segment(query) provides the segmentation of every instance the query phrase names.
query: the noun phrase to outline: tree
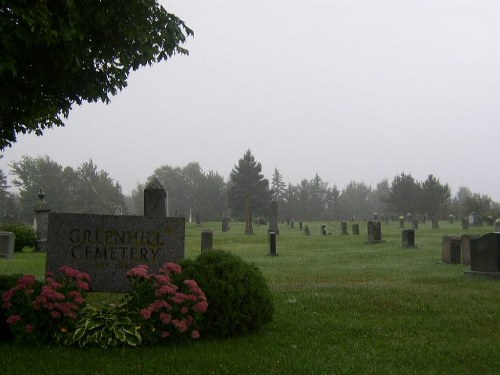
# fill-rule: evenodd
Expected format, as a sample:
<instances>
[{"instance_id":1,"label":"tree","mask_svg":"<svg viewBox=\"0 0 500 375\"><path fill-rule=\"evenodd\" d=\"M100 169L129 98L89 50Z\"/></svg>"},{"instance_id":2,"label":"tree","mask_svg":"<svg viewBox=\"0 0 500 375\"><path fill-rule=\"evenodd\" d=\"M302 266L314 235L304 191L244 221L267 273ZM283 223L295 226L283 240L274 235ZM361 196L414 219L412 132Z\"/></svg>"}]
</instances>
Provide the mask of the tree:
<instances>
[{"instance_id":1,"label":"tree","mask_svg":"<svg viewBox=\"0 0 500 375\"><path fill-rule=\"evenodd\" d=\"M198 162L192 162L181 168L164 165L156 169L148 181L157 178L167 191L168 196L169 216L179 215L188 217L190 209L193 215L199 214L203 220L215 220L220 218L224 210L226 196L225 183L223 177L212 171L204 173ZM132 193L137 209L143 212L143 195L144 185L139 185Z\"/></svg>"},{"instance_id":2,"label":"tree","mask_svg":"<svg viewBox=\"0 0 500 375\"><path fill-rule=\"evenodd\" d=\"M373 209L370 205L369 199L372 192L370 187L363 183L359 183L352 181L341 192L339 200L339 215L344 219L354 217L358 219L372 217Z\"/></svg>"},{"instance_id":3,"label":"tree","mask_svg":"<svg viewBox=\"0 0 500 375\"><path fill-rule=\"evenodd\" d=\"M231 208L233 216L243 220L245 212L245 202L248 197L251 209L253 214L267 216L269 209L271 196L269 188L269 181L261 174L262 168L261 164L256 162L250 150L247 150L242 159L238 160L238 165L235 165L230 174L229 178L227 198L229 207Z\"/></svg>"},{"instance_id":4,"label":"tree","mask_svg":"<svg viewBox=\"0 0 500 375\"><path fill-rule=\"evenodd\" d=\"M393 211L398 214L414 213L417 209L420 196L421 187L419 182L414 179L410 174L401 173L393 179L389 193L386 202Z\"/></svg>"},{"instance_id":5,"label":"tree","mask_svg":"<svg viewBox=\"0 0 500 375\"><path fill-rule=\"evenodd\" d=\"M430 174L426 180L421 184L421 194L420 205L419 205L421 213L429 214L429 217L433 217L437 215L440 207L444 206L449 204L451 195L450 189L448 184L442 185L439 180L431 174Z\"/></svg>"},{"instance_id":6,"label":"tree","mask_svg":"<svg viewBox=\"0 0 500 375\"><path fill-rule=\"evenodd\" d=\"M83 163L77 168L74 181L75 185L72 194L74 201L78 206L72 208L72 212L79 212L101 214L126 213L127 209L121 187L119 183L115 182L109 176L107 172L103 170L98 170L92 160ZM69 171L65 168L66 177ZM71 206L67 205L67 209Z\"/></svg>"},{"instance_id":7,"label":"tree","mask_svg":"<svg viewBox=\"0 0 500 375\"><path fill-rule=\"evenodd\" d=\"M102 101L108 103L111 97L126 86L130 71L171 57L175 54L188 54L187 50L181 47L187 37L194 34L183 21L167 11L155 0L72 1L43 0L35 2L12 0L1 0L0 15L0 28L2 35L0 42L0 129L0 150L15 143L17 133L32 133L42 136L43 130L55 126L64 126L61 116L67 117L73 104Z\"/></svg>"},{"instance_id":8,"label":"tree","mask_svg":"<svg viewBox=\"0 0 500 375\"><path fill-rule=\"evenodd\" d=\"M272 178L271 191L271 198L279 204L277 205L282 205L284 201L284 198L286 190L286 185L283 181L283 177L282 176L279 172L275 167Z\"/></svg>"},{"instance_id":9,"label":"tree","mask_svg":"<svg viewBox=\"0 0 500 375\"><path fill-rule=\"evenodd\" d=\"M44 191L48 205L55 212L64 212L113 214L118 206L122 208L122 213L126 213L126 207L120 185L112 180L106 171L98 169L91 159L84 163L75 170L70 167L63 167L46 156L33 158L28 156L23 156L21 160L10 164L11 171L15 176L12 184L19 188L20 216L23 221L30 223L33 219L33 210L39 199L37 195L40 188Z\"/></svg>"}]
</instances>

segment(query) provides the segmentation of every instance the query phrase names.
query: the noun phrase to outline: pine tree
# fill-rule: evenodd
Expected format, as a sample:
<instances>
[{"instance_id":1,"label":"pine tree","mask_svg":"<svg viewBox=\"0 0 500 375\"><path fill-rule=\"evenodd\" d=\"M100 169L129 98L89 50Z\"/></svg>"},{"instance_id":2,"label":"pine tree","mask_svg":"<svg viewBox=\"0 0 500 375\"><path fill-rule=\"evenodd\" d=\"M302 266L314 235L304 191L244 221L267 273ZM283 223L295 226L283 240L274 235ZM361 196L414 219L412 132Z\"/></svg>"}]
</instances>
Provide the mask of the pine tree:
<instances>
[{"instance_id":1,"label":"pine tree","mask_svg":"<svg viewBox=\"0 0 500 375\"><path fill-rule=\"evenodd\" d=\"M261 164L256 162L250 150L247 150L242 159L239 160L238 165L235 165L230 174L228 188L228 204L232 211L232 215L239 219L244 218L245 212L245 204L246 198L249 198L251 210L254 216L259 215L267 216L269 208L270 200L271 196L269 188L269 181L261 174L262 168Z\"/></svg>"}]
</instances>

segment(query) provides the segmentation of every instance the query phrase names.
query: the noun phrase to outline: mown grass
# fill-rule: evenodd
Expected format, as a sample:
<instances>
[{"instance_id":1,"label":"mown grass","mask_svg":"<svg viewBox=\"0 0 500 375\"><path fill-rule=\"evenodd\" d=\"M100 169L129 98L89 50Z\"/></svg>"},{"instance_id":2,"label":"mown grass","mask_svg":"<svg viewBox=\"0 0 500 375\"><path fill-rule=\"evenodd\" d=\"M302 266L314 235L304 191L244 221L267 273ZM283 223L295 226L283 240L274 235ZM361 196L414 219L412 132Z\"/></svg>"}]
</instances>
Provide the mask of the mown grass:
<instances>
[{"instance_id":1,"label":"mown grass","mask_svg":"<svg viewBox=\"0 0 500 375\"><path fill-rule=\"evenodd\" d=\"M0 359L3 374L300 374L500 374L500 281L464 278L464 266L441 264L441 241L444 234L482 234L492 231L491 227L473 227L463 231L459 224L440 223L440 229L431 229L430 224L421 224L416 233L416 249L401 248L401 230L398 223L382 224L382 238L385 242L373 245L367 244L366 223L360 223L360 235L340 235L340 224L336 222L325 223L333 236L320 236L320 223L308 223L313 236L307 237L297 228L281 225L278 240L278 257L268 256L267 226L254 226L255 236L246 236L243 223L232 223L230 232L222 233L220 223L186 224L186 256L194 259L200 252L201 229L214 228L214 247L229 250L258 266L268 281L274 296L276 310L273 322L256 334L224 340L203 340L187 344L173 344L150 348L105 350L51 347L29 348L19 344L0 343ZM28 272L43 276L44 254L19 253L14 260L0 262L0 273Z\"/></svg>"}]
</instances>

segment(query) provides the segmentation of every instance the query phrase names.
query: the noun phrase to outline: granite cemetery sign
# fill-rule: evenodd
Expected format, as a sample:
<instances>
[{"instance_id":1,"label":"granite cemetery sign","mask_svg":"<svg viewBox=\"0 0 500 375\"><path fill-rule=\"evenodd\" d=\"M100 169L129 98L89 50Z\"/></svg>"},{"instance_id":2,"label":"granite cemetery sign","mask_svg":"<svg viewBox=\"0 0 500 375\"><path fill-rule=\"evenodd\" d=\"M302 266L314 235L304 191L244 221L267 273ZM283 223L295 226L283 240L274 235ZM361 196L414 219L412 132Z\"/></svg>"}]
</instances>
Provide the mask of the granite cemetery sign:
<instances>
[{"instance_id":1,"label":"granite cemetery sign","mask_svg":"<svg viewBox=\"0 0 500 375\"><path fill-rule=\"evenodd\" d=\"M145 216L125 216L49 213L49 220L46 271L58 274L61 266L66 265L88 273L92 279L91 285L93 291L119 292L128 290L128 283L126 276L126 272L135 266L141 264L147 264L152 271L158 270L164 263L180 261L184 258L185 219L181 218Z\"/></svg>"}]
</instances>

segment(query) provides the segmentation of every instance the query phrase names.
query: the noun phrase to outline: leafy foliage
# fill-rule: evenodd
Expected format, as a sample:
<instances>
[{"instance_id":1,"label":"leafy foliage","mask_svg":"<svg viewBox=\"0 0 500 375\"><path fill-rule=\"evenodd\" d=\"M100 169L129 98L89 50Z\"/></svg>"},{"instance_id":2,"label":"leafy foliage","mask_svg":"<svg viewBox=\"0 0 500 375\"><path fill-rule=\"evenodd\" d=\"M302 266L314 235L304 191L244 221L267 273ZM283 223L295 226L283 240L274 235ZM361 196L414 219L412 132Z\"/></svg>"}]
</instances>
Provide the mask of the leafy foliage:
<instances>
[{"instance_id":1,"label":"leafy foliage","mask_svg":"<svg viewBox=\"0 0 500 375\"><path fill-rule=\"evenodd\" d=\"M261 174L262 168L261 164L256 161L250 150L247 150L242 159L238 160L238 165L235 165L230 174L229 178L227 200L233 216L241 219L245 217L245 202L248 197L250 204L250 208L253 214L257 215L267 216L269 209L270 200L271 196L269 188L269 181Z\"/></svg>"},{"instance_id":2,"label":"leafy foliage","mask_svg":"<svg viewBox=\"0 0 500 375\"><path fill-rule=\"evenodd\" d=\"M56 1L48 0L34 2L13 0L0 0L0 28L2 35L0 42L0 127L0 150L15 142L17 133L34 133L41 136L44 129L64 125L61 116L67 117L73 104L101 101L110 102L110 95L114 95L126 86L130 71L171 57L175 54L188 54L187 50L181 47L187 36L194 34L179 18L168 12L155 0Z\"/></svg>"},{"instance_id":3,"label":"leafy foliage","mask_svg":"<svg viewBox=\"0 0 500 375\"><path fill-rule=\"evenodd\" d=\"M261 272L255 265L245 262L239 257L226 251L215 250L203 253L194 260L187 260L181 263L184 271L180 278L194 278L205 292L208 302L208 309L200 321L200 330L206 335L216 337L227 337L245 334L258 330L265 324L271 321L274 311L272 295L264 277Z\"/></svg>"},{"instance_id":4,"label":"leafy foliage","mask_svg":"<svg viewBox=\"0 0 500 375\"><path fill-rule=\"evenodd\" d=\"M83 308L75 328L74 334L67 337L65 341L66 345L76 344L81 347L90 346L99 346L103 348L122 346L137 346L141 344L142 340L138 330L138 326L132 321L131 317L132 313L122 304L103 304L97 307L89 306Z\"/></svg>"},{"instance_id":5,"label":"leafy foliage","mask_svg":"<svg viewBox=\"0 0 500 375\"><path fill-rule=\"evenodd\" d=\"M23 275L19 274L13 274L9 275L0 275L0 297L3 293L12 288L16 286L17 280ZM7 317L8 317L7 312L0 303L0 339L10 339L13 337L11 331L10 333L9 327L6 321Z\"/></svg>"},{"instance_id":6,"label":"leafy foliage","mask_svg":"<svg viewBox=\"0 0 500 375\"><path fill-rule=\"evenodd\" d=\"M24 247L34 248L36 240L36 233L32 226L21 223L15 223L8 222L0 224L0 231L13 232L16 236L15 240L14 251L18 252L22 251Z\"/></svg>"},{"instance_id":7,"label":"leafy foliage","mask_svg":"<svg viewBox=\"0 0 500 375\"><path fill-rule=\"evenodd\" d=\"M14 175L13 185L19 188L21 212L21 218L25 221L31 221L33 216L33 209L39 202L37 195L41 188L46 195L46 200L52 211L65 212L80 212L104 214L113 214L115 207L125 207L124 197L120 185L111 178L105 170L99 170L92 160L83 163L75 170L70 167L64 167L45 156L32 157L24 155L20 160L10 164L11 170Z\"/></svg>"}]
</instances>

